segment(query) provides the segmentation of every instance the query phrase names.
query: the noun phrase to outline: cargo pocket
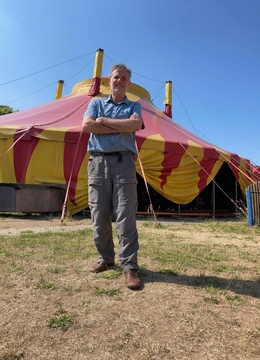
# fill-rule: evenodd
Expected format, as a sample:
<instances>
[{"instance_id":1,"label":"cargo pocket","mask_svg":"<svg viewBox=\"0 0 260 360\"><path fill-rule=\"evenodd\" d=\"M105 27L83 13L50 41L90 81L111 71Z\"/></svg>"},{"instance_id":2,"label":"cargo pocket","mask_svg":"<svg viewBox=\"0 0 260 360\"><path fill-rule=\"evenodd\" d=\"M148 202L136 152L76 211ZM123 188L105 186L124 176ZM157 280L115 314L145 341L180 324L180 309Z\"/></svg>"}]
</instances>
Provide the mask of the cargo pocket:
<instances>
[{"instance_id":1,"label":"cargo pocket","mask_svg":"<svg viewBox=\"0 0 260 360\"><path fill-rule=\"evenodd\" d=\"M104 176L105 171L104 168L105 168L104 163L104 157L100 156L90 156L89 160L88 161L88 177L94 177L103 178Z\"/></svg>"},{"instance_id":2,"label":"cargo pocket","mask_svg":"<svg viewBox=\"0 0 260 360\"><path fill-rule=\"evenodd\" d=\"M137 181L136 177L132 177L119 178L118 181L118 195L119 203L126 202L131 203L133 204L137 202Z\"/></svg>"},{"instance_id":3,"label":"cargo pocket","mask_svg":"<svg viewBox=\"0 0 260 360\"><path fill-rule=\"evenodd\" d=\"M102 194L101 188L104 183L104 179L103 179L100 177L89 177L88 180L88 190L89 204L95 204L99 203L100 199L102 199L103 195Z\"/></svg>"},{"instance_id":4,"label":"cargo pocket","mask_svg":"<svg viewBox=\"0 0 260 360\"><path fill-rule=\"evenodd\" d=\"M91 203L95 204L99 202L100 198L102 198L102 194L101 187L103 186L104 182L104 168L103 157L99 156L94 158L94 156L89 158L88 165L88 189L89 203Z\"/></svg>"}]
</instances>

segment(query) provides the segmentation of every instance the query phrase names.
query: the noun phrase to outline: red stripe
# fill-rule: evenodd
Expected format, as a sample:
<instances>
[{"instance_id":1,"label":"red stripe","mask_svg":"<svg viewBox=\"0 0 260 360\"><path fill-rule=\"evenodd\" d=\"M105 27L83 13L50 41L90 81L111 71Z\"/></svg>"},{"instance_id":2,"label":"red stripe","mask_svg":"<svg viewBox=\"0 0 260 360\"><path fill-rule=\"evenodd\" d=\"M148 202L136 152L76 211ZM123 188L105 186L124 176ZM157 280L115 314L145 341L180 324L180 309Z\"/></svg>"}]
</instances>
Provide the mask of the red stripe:
<instances>
[{"instance_id":1,"label":"red stripe","mask_svg":"<svg viewBox=\"0 0 260 360\"><path fill-rule=\"evenodd\" d=\"M25 181L29 163L31 159L33 153L40 139L32 136L33 132L35 135L35 129L31 129L22 139L15 144L13 152L14 156L14 171L17 183L25 184ZM21 130L18 129L14 136L14 140L21 136ZM36 135L44 131L39 129L36 131Z\"/></svg>"},{"instance_id":2,"label":"red stripe","mask_svg":"<svg viewBox=\"0 0 260 360\"><path fill-rule=\"evenodd\" d=\"M63 163L64 173L64 177L67 185L71 175L71 180L70 187L68 193L69 198L72 204L76 206L75 196L78 178L78 174L83 161L86 154L88 138L89 138L89 134L82 134L80 145L79 143L77 154L75 154L77 147L77 143L71 141L71 132L67 131L65 134L64 141L65 142L64 149ZM76 133L77 137L79 138L80 133ZM72 168L74 162L74 168ZM87 173L87 168L86 171Z\"/></svg>"},{"instance_id":3,"label":"red stripe","mask_svg":"<svg viewBox=\"0 0 260 360\"><path fill-rule=\"evenodd\" d=\"M164 155L164 159L162 162L163 169L162 167L161 173L159 177L161 180L160 188L163 190L164 185L167 183L167 178L171 173L173 169L178 168L182 157L186 150L178 146L178 144L171 144L166 142L165 144ZM178 147L178 150L175 151L174 147Z\"/></svg>"}]
</instances>

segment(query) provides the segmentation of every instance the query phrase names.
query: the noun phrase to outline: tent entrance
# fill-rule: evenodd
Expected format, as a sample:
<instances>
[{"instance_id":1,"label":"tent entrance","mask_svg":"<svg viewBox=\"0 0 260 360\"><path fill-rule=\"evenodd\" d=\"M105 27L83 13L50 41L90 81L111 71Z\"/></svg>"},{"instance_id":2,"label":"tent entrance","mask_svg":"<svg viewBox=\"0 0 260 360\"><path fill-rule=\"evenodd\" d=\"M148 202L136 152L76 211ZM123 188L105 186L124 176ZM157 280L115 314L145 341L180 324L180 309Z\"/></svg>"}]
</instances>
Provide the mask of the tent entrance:
<instances>
[{"instance_id":1,"label":"tent entrance","mask_svg":"<svg viewBox=\"0 0 260 360\"><path fill-rule=\"evenodd\" d=\"M201 216L202 217L228 217L237 215L237 208L235 204L237 200L242 201L243 197L240 189L237 184L235 177L227 163L224 163L214 179L215 183L213 181L204 188L199 195L188 204L177 204L159 194L149 185L148 185L151 196L153 207L157 215L162 215L176 217L186 216L191 217ZM144 181L141 176L137 173L138 187L137 185L138 201L138 214L142 215L149 214L148 208L150 204L145 188ZM234 201L233 203L230 199Z\"/></svg>"}]
</instances>

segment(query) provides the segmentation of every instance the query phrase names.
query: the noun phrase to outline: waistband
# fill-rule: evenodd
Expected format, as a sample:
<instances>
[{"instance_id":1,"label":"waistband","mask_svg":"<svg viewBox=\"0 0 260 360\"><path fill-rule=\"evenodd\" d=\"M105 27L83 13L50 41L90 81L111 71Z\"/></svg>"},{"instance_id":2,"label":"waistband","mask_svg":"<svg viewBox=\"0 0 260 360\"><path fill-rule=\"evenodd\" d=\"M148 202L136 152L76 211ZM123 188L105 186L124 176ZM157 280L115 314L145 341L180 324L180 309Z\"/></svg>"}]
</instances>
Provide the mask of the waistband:
<instances>
[{"instance_id":1,"label":"waistband","mask_svg":"<svg viewBox=\"0 0 260 360\"><path fill-rule=\"evenodd\" d=\"M99 156L114 156L125 155L123 154L127 155L131 155L133 156L135 155L131 152L121 152L115 151L117 152L90 152L90 155Z\"/></svg>"},{"instance_id":2,"label":"waistband","mask_svg":"<svg viewBox=\"0 0 260 360\"><path fill-rule=\"evenodd\" d=\"M90 156L103 156L101 157L108 156L116 156L118 157L117 161L120 162L122 161L123 155L130 155L134 157L134 154L131 152L119 152L115 151L117 152L90 152Z\"/></svg>"}]
</instances>

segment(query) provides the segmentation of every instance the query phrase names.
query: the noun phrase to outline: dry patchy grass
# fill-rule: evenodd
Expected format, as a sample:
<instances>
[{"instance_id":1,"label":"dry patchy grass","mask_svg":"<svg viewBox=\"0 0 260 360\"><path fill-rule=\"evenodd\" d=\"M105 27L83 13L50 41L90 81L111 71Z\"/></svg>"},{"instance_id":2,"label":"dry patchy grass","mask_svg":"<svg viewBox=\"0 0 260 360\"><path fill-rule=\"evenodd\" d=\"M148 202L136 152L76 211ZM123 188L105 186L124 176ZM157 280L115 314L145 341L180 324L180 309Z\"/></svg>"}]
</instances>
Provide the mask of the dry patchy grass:
<instances>
[{"instance_id":1,"label":"dry patchy grass","mask_svg":"<svg viewBox=\"0 0 260 360\"><path fill-rule=\"evenodd\" d=\"M49 220L44 223L45 231L39 232L31 226L24 227L18 235L0 235L0 320L0 360L31 359L61 360L102 359L132 360L183 359L259 359L260 349L260 253L260 228L249 228L245 221L175 221L163 222L157 227L148 219L138 222L140 242L139 263L143 288L139 291L131 291L125 287L123 277L119 266L101 274L90 274L89 268L97 257L92 240L92 232L88 221L73 222L74 230L67 226L60 231L57 225L55 230Z\"/></svg>"}]
</instances>

